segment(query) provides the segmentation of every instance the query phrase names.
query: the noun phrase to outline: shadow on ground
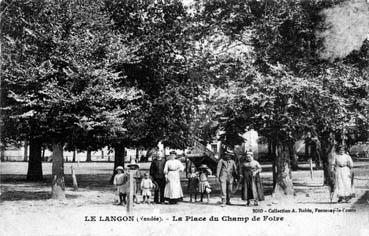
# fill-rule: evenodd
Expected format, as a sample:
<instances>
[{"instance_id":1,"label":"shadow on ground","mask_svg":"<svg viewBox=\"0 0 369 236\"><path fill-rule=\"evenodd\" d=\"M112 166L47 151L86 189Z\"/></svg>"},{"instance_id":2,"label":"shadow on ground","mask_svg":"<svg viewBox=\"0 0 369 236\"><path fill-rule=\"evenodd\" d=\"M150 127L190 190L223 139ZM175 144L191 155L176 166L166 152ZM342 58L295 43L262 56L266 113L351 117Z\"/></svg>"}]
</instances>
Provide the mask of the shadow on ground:
<instances>
[{"instance_id":1,"label":"shadow on ground","mask_svg":"<svg viewBox=\"0 0 369 236\"><path fill-rule=\"evenodd\" d=\"M0 197L0 201L18 201L37 200L47 200L51 198L51 194L50 191L7 191L2 193ZM69 199L73 199L78 198L78 195L72 195L66 194L66 198Z\"/></svg>"},{"instance_id":2,"label":"shadow on ground","mask_svg":"<svg viewBox=\"0 0 369 236\"><path fill-rule=\"evenodd\" d=\"M353 204L356 205L360 205L365 204L369 206L369 191L367 191Z\"/></svg>"}]
</instances>

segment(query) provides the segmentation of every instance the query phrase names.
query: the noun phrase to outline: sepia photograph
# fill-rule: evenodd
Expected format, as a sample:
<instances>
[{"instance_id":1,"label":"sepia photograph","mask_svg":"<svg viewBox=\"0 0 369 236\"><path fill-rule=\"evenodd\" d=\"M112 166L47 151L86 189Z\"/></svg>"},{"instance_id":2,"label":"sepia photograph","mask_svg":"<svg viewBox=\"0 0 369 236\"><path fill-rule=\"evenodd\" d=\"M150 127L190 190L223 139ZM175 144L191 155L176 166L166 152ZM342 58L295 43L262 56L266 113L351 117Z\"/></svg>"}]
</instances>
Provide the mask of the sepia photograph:
<instances>
[{"instance_id":1,"label":"sepia photograph","mask_svg":"<svg viewBox=\"0 0 369 236\"><path fill-rule=\"evenodd\" d=\"M0 0L0 236L163 236L295 236L365 236L369 235L369 0Z\"/></svg>"}]
</instances>

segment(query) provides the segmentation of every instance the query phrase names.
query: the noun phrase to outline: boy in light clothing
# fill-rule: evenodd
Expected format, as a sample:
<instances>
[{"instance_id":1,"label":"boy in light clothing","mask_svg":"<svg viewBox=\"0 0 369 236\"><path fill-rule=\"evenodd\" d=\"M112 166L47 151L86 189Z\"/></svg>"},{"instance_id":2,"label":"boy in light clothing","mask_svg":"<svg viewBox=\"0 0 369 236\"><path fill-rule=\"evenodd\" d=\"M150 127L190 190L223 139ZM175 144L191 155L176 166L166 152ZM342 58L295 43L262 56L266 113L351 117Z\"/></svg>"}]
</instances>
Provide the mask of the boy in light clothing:
<instances>
[{"instance_id":1,"label":"boy in light clothing","mask_svg":"<svg viewBox=\"0 0 369 236\"><path fill-rule=\"evenodd\" d=\"M144 179L142 179L141 184L142 193L143 199L143 203L147 203L150 204L151 190L152 190L154 185L153 184L152 180L149 178L149 174L147 173L144 174Z\"/></svg>"}]
</instances>

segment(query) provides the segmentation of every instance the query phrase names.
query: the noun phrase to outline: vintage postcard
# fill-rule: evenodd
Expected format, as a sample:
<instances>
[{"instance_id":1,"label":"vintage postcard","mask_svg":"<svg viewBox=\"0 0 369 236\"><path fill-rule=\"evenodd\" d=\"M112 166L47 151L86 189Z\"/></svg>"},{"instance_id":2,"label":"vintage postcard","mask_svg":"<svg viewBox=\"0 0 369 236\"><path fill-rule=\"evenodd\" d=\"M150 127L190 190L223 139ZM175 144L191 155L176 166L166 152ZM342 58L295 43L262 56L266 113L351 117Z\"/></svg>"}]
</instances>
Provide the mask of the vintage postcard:
<instances>
[{"instance_id":1,"label":"vintage postcard","mask_svg":"<svg viewBox=\"0 0 369 236\"><path fill-rule=\"evenodd\" d=\"M75 235L87 236L176 235L183 236L210 235L228 236L235 235L312 235L369 236L369 1L363 0L0 0L1 69L0 74L0 235L60 236Z\"/></svg>"}]
</instances>

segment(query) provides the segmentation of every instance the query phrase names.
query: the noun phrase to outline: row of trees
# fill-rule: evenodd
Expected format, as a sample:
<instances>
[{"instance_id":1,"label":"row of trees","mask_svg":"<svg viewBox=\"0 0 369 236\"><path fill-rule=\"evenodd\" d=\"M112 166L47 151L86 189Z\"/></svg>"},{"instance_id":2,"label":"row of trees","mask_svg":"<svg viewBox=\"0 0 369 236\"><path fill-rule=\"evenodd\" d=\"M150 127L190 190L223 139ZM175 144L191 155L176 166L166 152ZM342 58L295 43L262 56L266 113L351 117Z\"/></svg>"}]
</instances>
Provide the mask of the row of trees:
<instances>
[{"instance_id":1,"label":"row of trees","mask_svg":"<svg viewBox=\"0 0 369 236\"><path fill-rule=\"evenodd\" d=\"M361 40L360 46L342 52L334 39L339 29L327 26L334 24L335 14L357 7L366 14L365 2L348 3L342 0L296 1L277 0L249 1L196 0L188 7L180 1L147 1L117 0L96 2L91 0L65 1L50 0L36 1L5 0L1 2L2 82L1 98L2 116L2 142L28 140L30 145L29 178L35 180L42 178L40 153L42 144L51 146L53 151L53 197L64 197L63 163L62 152L64 147L70 150L95 150L107 145L115 149L115 166L123 164L124 148L155 147L160 140L168 147L182 149L190 145L194 135L210 142L216 130L223 130L222 142L231 147L242 142L239 134L252 127L272 143L277 172L275 192L293 193L288 154L292 143L307 130L314 130L318 135L326 151L330 132L339 133L347 122L353 122L361 130L368 130L368 41ZM327 169L328 156L325 152L322 159Z\"/></svg>"},{"instance_id":2,"label":"row of trees","mask_svg":"<svg viewBox=\"0 0 369 236\"><path fill-rule=\"evenodd\" d=\"M12 141L29 140L30 152L28 180L38 180L42 178L41 159L41 144L49 145L53 151L53 198L64 198L63 146L71 150L95 150L107 145L115 148L115 166L124 164L123 160L125 147L154 147L160 141L172 148L185 148L191 139L189 129L192 115L196 109L196 99L199 89L188 65L186 55L192 46L186 32L188 26L182 22L186 19L187 12L180 2L120 1L97 2L93 1L9 1L1 1L2 17L1 27L2 47L2 141L6 143Z\"/></svg>"},{"instance_id":3,"label":"row of trees","mask_svg":"<svg viewBox=\"0 0 369 236\"><path fill-rule=\"evenodd\" d=\"M363 1L351 2L337 1L209 1L201 2L203 31L210 35L219 34L213 40L213 46L226 48L220 56L209 51L214 60L207 60L210 75L214 74L214 92L209 95L207 113L212 112L216 122L215 130L224 129L223 142L229 145L239 144L242 140L239 134L252 127L269 140L275 160L275 194L293 194L293 187L291 179L290 162L294 142L302 137L306 131L312 131L317 134L322 145L322 155L325 177L329 179L328 170L328 155L330 148L330 133L338 137L348 124L354 124L356 139L368 140L369 97L368 68L368 47L367 32L360 29L369 22L362 21L361 24L345 26L342 22L336 23L344 15L351 24L355 21L350 18L350 14L353 10L358 14L351 17L369 13L367 3ZM350 43L350 39L361 42L354 49ZM355 26L358 39L352 37ZM345 28L352 27L350 32L343 33ZM337 38L346 40L333 40Z\"/></svg>"}]
</instances>

